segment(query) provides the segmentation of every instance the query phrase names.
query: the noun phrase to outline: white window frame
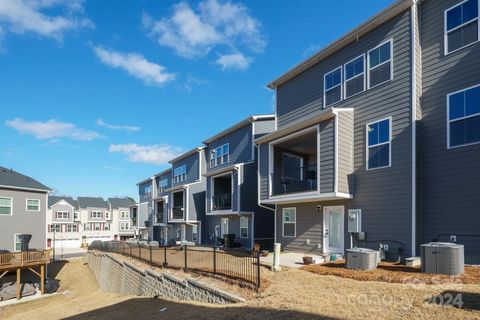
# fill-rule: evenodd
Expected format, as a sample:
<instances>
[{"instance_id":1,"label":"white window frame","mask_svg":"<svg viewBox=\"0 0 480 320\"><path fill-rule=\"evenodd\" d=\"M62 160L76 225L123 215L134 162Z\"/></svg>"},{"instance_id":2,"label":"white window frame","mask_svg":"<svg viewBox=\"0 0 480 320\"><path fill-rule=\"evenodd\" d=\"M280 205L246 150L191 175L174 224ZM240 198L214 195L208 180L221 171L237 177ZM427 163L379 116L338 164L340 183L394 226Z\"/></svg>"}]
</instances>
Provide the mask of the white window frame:
<instances>
[{"instance_id":1,"label":"white window frame","mask_svg":"<svg viewBox=\"0 0 480 320\"><path fill-rule=\"evenodd\" d=\"M213 168L224 164L229 163L230 159L229 154L230 148L229 143L226 143L210 151L210 168ZM223 149L226 145L228 147L228 151L227 153L223 153ZM227 156L227 160L226 161L222 160L225 155ZM216 150L220 150L220 152L218 156Z\"/></svg>"},{"instance_id":2,"label":"white window frame","mask_svg":"<svg viewBox=\"0 0 480 320\"><path fill-rule=\"evenodd\" d=\"M126 222L122 221L121 223L120 221L120 231L130 231L131 229L130 222Z\"/></svg>"},{"instance_id":3,"label":"white window frame","mask_svg":"<svg viewBox=\"0 0 480 320\"><path fill-rule=\"evenodd\" d=\"M107 223L103 223L103 231L111 231L111 223L105 222Z\"/></svg>"},{"instance_id":4,"label":"white window frame","mask_svg":"<svg viewBox=\"0 0 480 320\"><path fill-rule=\"evenodd\" d=\"M152 197L152 187L151 185L147 185L146 187L145 185L144 192L144 198L148 199Z\"/></svg>"},{"instance_id":5,"label":"white window frame","mask_svg":"<svg viewBox=\"0 0 480 320\"><path fill-rule=\"evenodd\" d=\"M476 117L480 116L480 113L478 113L471 115L466 116L452 120L450 120L450 96L458 93L467 91L474 88L480 87L480 83L476 85L472 86L447 94L446 99L447 99L446 104L447 102L447 118L446 116L447 122L447 149L453 149L470 146L473 145L480 144L480 141L462 144L461 145L451 146L450 141L450 124L457 121L464 120L469 118Z\"/></svg>"},{"instance_id":6,"label":"white window frame","mask_svg":"<svg viewBox=\"0 0 480 320\"><path fill-rule=\"evenodd\" d=\"M248 239L249 231L249 221L248 217L245 217L241 216L240 219L240 238L244 239ZM247 235L246 237L242 236L242 229L246 229L247 231ZM245 226L242 226L242 220L245 224Z\"/></svg>"},{"instance_id":7,"label":"white window frame","mask_svg":"<svg viewBox=\"0 0 480 320\"><path fill-rule=\"evenodd\" d=\"M173 178L173 182L176 183L181 182L186 180L186 175L187 171L186 166L185 164L174 169ZM178 173L176 173L180 171L182 172ZM180 170L181 169L183 170Z\"/></svg>"},{"instance_id":8,"label":"white window frame","mask_svg":"<svg viewBox=\"0 0 480 320\"><path fill-rule=\"evenodd\" d=\"M282 237L285 238L296 238L296 223L297 219L296 212L296 207L290 207L286 208L283 208L282 211ZM285 224L294 224L294 234L293 236L287 235L285 235L284 231L285 227L284 229ZM285 214L287 210L293 210L294 215L295 217L295 221L293 222L285 222Z\"/></svg>"},{"instance_id":9,"label":"white window frame","mask_svg":"<svg viewBox=\"0 0 480 320\"><path fill-rule=\"evenodd\" d=\"M195 242L199 241L198 240L198 225L194 224L192 224L192 240ZM195 238L194 236L195 233Z\"/></svg>"},{"instance_id":10,"label":"white window frame","mask_svg":"<svg viewBox=\"0 0 480 320\"><path fill-rule=\"evenodd\" d=\"M392 117L390 116L388 117L383 118L367 123L366 126L366 171L370 171L388 168L391 167L392 161L392 128L393 124ZM385 120L389 120L389 138L388 142L379 143L371 146L369 146L368 135L368 129L370 125L384 121ZM373 147L381 146L382 145L387 145L385 144L389 144L389 163L387 166L383 166L374 168L369 168L369 149Z\"/></svg>"},{"instance_id":11,"label":"white window frame","mask_svg":"<svg viewBox=\"0 0 480 320\"><path fill-rule=\"evenodd\" d=\"M68 220L68 211L55 211L55 220ZM64 216L65 213L66 215L66 217L62 217ZM61 214L61 217L59 217L59 214Z\"/></svg>"},{"instance_id":12,"label":"white window frame","mask_svg":"<svg viewBox=\"0 0 480 320\"><path fill-rule=\"evenodd\" d=\"M171 207L169 204L169 220L174 221L184 221L186 217L187 212L186 207L186 203L188 199L186 199L186 193L187 191L183 189L177 191L171 192ZM181 219L173 218L173 211L175 203L174 202L174 195L177 193L182 193L183 201L183 218Z\"/></svg>"},{"instance_id":13,"label":"white window frame","mask_svg":"<svg viewBox=\"0 0 480 320\"><path fill-rule=\"evenodd\" d=\"M78 232L78 225L74 224L68 224L67 227L67 232L71 233L76 232ZM72 230L73 229L75 230Z\"/></svg>"},{"instance_id":14,"label":"white window frame","mask_svg":"<svg viewBox=\"0 0 480 320\"><path fill-rule=\"evenodd\" d=\"M2 216L8 216L8 215L12 216L13 214L13 198L11 197L5 197L1 196L0 199L9 199L10 201L10 205L9 207L7 206L1 206L1 207L10 208L10 214L0 214L0 218Z\"/></svg>"},{"instance_id":15,"label":"white window frame","mask_svg":"<svg viewBox=\"0 0 480 320\"><path fill-rule=\"evenodd\" d=\"M55 223L51 224L50 223L50 227L49 232L52 233L61 233L62 231L62 229L61 224ZM54 229L56 230L57 228L53 228L53 226L58 226L59 228L59 230L58 231L54 231Z\"/></svg>"},{"instance_id":16,"label":"white window frame","mask_svg":"<svg viewBox=\"0 0 480 320\"><path fill-rule=\"evenodd\" d=\"M367 82L367 90L377 87L390 81L394 78L393 69L394 60L393 55L393 38L391 38L381 43L375 47L367 51L367 69L368 75L367 73L368 78L366 82ZM372 68L370 68L370 52L371 52L386 44L390 42L390 59L383 62ZM377 84L373 86L370 85L370 81L371 77L370 75L371 71L387 63L390 62L390 77L389 79Z\"/></svg>"},{"instance_id":17,"label":"white window frame","mask_svg":"<svg viewBox=\"0 0 480 320\"><path fill-rule=\"evenodd\" d=\"M21 243L20 241L17 242L17 238L17 236L21 235L16 233L14 235L14 250L12 251L16 252L20 252L21 250L22 249L18 250L17 248L17 244L18 242L18 244L22 244Z\"/></svg>"},{"instance_id":18,"label":"white window frame","mask_svg":"<svg viewBox=\"0 0 480 320\"><path fill-rule=\"evenodd\" d=\"M159 193L164 193L166 190L168 186L168 178L164 178L159 181Z\"/></svg>"},{"instance_id":19,"label":"white window frame","mask_svg":"<svg viewBox=\"0 0 480 320\"><path fill-rule=\"evenodd\" d=\"M346 62L343 66L343 99L345 100L356 96L366 91L366 85L367 87L366 80L366 60L365 53L362 54ZM363 72L349 79L347 79L346 72L346 68L348 64L356 60L361 57L363 58ZM346 85L347 81L353 80L354 79L361 76L363 77L363 90L348 97L345 95L347 94Z\"/></svg>"},{"instance_id":20,"label":"white window frame","mask_svg":"<svg viewBox=\"0 0 480 320\"><path fill-rule=\"evenodd\" d=\"M31 212L40 212L40 200L38 199L26 199L26 211ZM31 201L37 201L38 205L37 204L38 208L39 209L33 210L31 210L28 208L29 206L28 202Z\"/></svg>"},{"instance_id":21,"label":"white window frame","mask_svg":"<svg viewBox=\"0 0 480 320\"><path fill-rule=\"evenodd\" d=\"M130 212L128 211L123 210L119 212L120 214L120 219L125 220L129 220L130 218ZM126 215L123 214L127 213L126 214Z\"/></svg>"},{"instance_id":22,"label":"white window frame","mask_svg":"<svg viewBox=\"0 0 480 320\"><path fill-rule=\"evenodd\" d=\"M323 81L323 108L331 107L332 106L343 101L343 66L339 66L324 74ZM338 70L340 70L340 83L328 89L329 90L331 90L340 86L340 100L328 105L326 105L326 76Z\"/></svg>"},{"instance_id":23,"label":"white window frame","mask_svg":"<svg viewBox=\"0 0 480 320\"><path fill-rule=\"evenodd\" d=\"M99 222L95 223L91 223L93 224L93 231L102 231L101 223L97 223ZM97 228L98 225L98 230Z\"/></svg>"},{"instance_id":24,"label":"white window frame","mask_svg":"<svg viewBox=\"0 0 480 320\"><path fill-rule=\"evenodd\" d=\"M466 22L452 29L447 31L447 13L451 10L466 3L469 0L465 0L445 10L444 11L444 54L445 56L463 49L468 47L479 42L480 40L480 20L478 14L477 17ZM473 21L477 21L477 41L471 43L467 45L461 47L449 52L448 49L448 34L461 28L462 28L468 24L475 22ZM480 16L480 0L478 0L478 13Z\"/></svg>"},{"instance_id":25,"label":"white window frame","mask_svg":"<svg viewBox=\"0 0 480 320\"><path fill-rule=\"evenodd\" d=\"M101 211L97 211L94 210L90 211L90 219L93 220L102 220L103 212ZM99 217L96 217L97 212L98 213L100 214Z\"/></svg>"}]
</instances>

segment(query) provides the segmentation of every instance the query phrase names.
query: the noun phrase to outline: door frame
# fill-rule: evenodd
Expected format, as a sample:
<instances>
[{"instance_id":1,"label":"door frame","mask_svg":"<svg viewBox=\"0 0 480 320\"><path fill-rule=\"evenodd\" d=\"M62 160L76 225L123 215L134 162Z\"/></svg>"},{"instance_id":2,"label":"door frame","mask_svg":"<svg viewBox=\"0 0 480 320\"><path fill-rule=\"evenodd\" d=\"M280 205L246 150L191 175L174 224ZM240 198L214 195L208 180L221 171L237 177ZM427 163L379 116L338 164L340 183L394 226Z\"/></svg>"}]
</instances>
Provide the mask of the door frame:
<instances>
[{"instance_id":1,"label":"door frame","mask_svg":"<svg viewBox=\"0 0 480 320\"><path fill-rule=\"evenodd\" d=\"M229 218L221 218L220 229L220 233L221 237L224 237L225 234L229 234ZM225 227L226 225L226 229L225 231L224 225L224 221L226 221Z\"/></svg>"},{"instance_id":2,"label":"door frame","mask_svg":"<svg viewBox=\"0 0 480 320\"><path fill-rule=\"evenodd\" d=\"M323 209L323 253L335 253L344 254L345 246L345 208L342 204L341 206L324 206ZM328 211L330 209L340 209L341 213L341 223L340 227L341 233L341 248L336 248L332 251L330 247L327 247L328 239L328 235L326 230L328 225L328 220L327 216L329 216Z\"/></svg>"}]
</instances>

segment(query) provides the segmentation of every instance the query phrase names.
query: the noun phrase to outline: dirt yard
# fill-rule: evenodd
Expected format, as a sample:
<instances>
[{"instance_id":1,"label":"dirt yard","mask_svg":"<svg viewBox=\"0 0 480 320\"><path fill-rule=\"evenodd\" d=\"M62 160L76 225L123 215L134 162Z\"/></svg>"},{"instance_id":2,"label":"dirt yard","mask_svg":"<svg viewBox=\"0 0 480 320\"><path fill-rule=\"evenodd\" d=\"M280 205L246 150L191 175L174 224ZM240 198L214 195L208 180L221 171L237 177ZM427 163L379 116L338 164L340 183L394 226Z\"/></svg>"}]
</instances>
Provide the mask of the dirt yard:
<instances>
[{"instance_id":1,"label":"dirt yard","mask_svg":"<svg viewBox=\"0 0 480 320\"><path fill-rule=\"evenodd\" d=\"M262 275L268 285L256 298L250 298L246 303L225 306L191 303L182 303L157 299L137 297L125 297L101 292L87 266L83 265L82 260L73 260L65 265L57 265L58 272L57 277L61 282L62 288L70 293L6 307L0 310L0 319L167 319L347 319L480 319L480 284L417 285L368 281L360 281L328 275L320 275L301 270L285 270L279 273L274 273L264 269ZM434 295L437 302L449 300L448 295L455 296L462 294L463 308L443 307L427 301Z\"/></svg>"}]
</instances>

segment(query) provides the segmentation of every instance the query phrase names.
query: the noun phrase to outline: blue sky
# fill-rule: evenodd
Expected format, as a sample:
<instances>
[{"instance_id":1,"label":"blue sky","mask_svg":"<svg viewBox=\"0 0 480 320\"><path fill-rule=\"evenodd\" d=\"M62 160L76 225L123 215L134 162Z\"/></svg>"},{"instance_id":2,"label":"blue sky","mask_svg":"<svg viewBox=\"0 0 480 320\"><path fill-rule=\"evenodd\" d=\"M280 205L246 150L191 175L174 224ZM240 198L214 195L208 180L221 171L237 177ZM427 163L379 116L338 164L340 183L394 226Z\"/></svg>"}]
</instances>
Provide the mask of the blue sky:
<instances>
[{"instance_id":1,"label":"blue sky","mask_svg":"<svg viewBox=\"0 0 480 320\"><path fill-rule=\"evenodd\" d=\"M67 5L62 0L1 0L0 8L0 165L34 177L55 190L58 194L76 196L137 196L136 183L168 167L167 161L175 155L199 145L202 140L252 114L273 113L274 94L264 86L301 61L390 4L393 0L295 1L231 1L211 0L199 1L110 0L94 1L70 0Z\"/></svg>"}]
</instances>

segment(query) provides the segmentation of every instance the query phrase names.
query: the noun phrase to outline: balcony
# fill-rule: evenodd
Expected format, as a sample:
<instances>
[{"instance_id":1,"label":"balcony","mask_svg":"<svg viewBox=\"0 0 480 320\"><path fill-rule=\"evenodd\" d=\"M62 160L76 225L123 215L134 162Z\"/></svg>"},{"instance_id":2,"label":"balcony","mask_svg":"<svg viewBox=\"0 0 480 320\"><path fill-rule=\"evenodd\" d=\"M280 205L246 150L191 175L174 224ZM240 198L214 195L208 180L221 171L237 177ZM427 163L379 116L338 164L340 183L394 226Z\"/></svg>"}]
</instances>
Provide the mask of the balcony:
<instances>
[{"instance_id":1,"label":"balcony","mask_svg":"<svg viewBox=\"0 0 480 320\"><path fill-rule=\"evenodd\" d=\"M282 171L277 172L272 174L272 195L281 195L304 192L315 191L317 190L317 167L316 163L308 166L303 166L295 169Z\"/></svg>"},{"instance_id":2,"label":"balcony","mask_svg":"<svg viewBox=\"0 0 480 320\"><path fill-rule=\"evenodd\" d=\"M185 203L185 191L181 191L173 193L172 198L173 196L173 203L171 217L172 220L184 220L185 218L185 209L184 211Z\"/></svg>"},{"instance_id":3,"label":"balcony","mask_svg":"<svg viewBox=\"0 0 480 320\"><path fill-rule=\"evenodd\" d=\"M232 200L231 202L232 198L231 194L217 194L213 196L212 201L212 207L214 211L225 210L231 210L232 208L232 204L231 206Z\"/></svg>"},{"instance_id":4,"label":"balcony","mask_svg":"<svg viewBox=\"0 0 480 320\"><path fill-rule=\"evenodd\" d=\"M183 220L184 218L184 210L183 206L177 206L172 208L172 219L177 220Z\"/></svg>"}]
</instances>

